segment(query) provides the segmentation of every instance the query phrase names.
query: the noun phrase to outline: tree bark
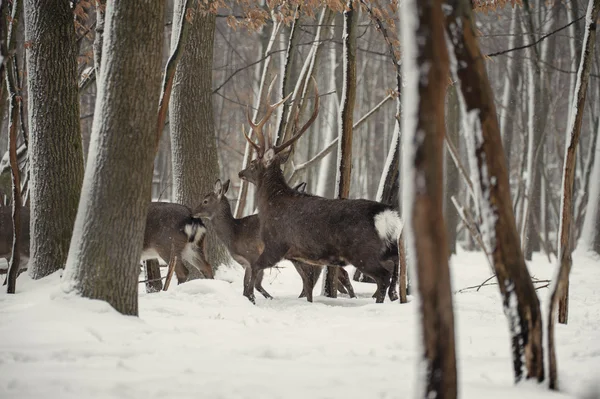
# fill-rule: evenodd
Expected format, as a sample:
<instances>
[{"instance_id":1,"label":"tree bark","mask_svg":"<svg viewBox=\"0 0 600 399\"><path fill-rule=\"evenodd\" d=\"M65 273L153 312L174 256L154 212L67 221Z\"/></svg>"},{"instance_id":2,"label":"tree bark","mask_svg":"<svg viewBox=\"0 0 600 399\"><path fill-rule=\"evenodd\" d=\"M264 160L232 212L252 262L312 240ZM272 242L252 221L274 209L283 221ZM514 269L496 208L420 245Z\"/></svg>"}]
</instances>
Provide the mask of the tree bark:
<instances>
[{"instance_id":1,"label":"tree bark","mask_svg":"<svg viewBox=\"0 0 600 399\"><path fill-rule=\"evenodd\" d=\"M416 267L417 288L419 292L423 343L423 358L425 371L422 391L418 395L424 398L457 398L457 389L454 326L446 234L443 218L443 172L444 108L445 89L449 71L449 63L444 34L444 17L441 0L424 2L413 0L404 2L404 14L415 14L402 23L404 48L409 50L404 53L403 67L408 75L403 95L404 119L403 131L404 137L404 149L407 154L404 161L405 191L403 209L407 218L406 222L408 251Z\"/></svg>"},{"instance_id":2,"label":"tree bark","mask_svg":"<svg viewBox=\"0 0 600 399\"><path fill-rule=\"evenodd\" d=\"M28 85L30 142L29 155L31 174L30 190L31 196L31 258L29 264L29 274L35 279L44 277L64 267L66 261L78 206L84 172L83 155L79 116L79 101L77 81L77 50L72 10L67 2L59 0L43 1L25 0L25 29L26 41L31 45L26 49Z\"/></svg>"},{"instance_id":3,"label":"tree bark","mask_svg":"<svg viewBox=\"0 0 600 399\"><path fill-rule=\"evenodd\" d=\"M567 131L567 142L564 161L563 173L558 255L559 265L553 279L553 285L550 298L548 324L549 374L549 389L558 389L556 357L554 339L554 327L556 306L557 300L559 307L558 318L560 323L566 324L568 320L568 298L569 276L572 265L572 260L571 256L572 250L571 227L573 215L573 208L572 204L576 162L576 151L580 136L590 71L593 58L596 35L596 23L600 10L600 0L589 0L586 16L586 28L577 76L574 95L575 107L570 115Z\"/></svg>"},{"instance_id":4,"label":"tree bark","mask_svg":"<svg viewBox=\"0 0 600 399\"><path fill-rule=\"evenodd\" d=\"M524 260L513 212L505 157L501 150L502 144L492 90L488 79L483 57L479 48L468 0L446 0L446 6L453 11L446 19L446 30L456 61L456 73L465 109L461 109L461 115L475 114L479 117L466 122L465 128L471 132L472 147L470 156L474 157L477 168L476 196L482 219L481 229L486 241L486 246L492 251L492 258L508 321L511 337L515 381L532 378L542 381L544 377L541 315L539 302Z\"/></svg>"},{"instance_id":5,"label":"tree bark","mask_svg":"<svg viewBox=\"0 0 600 399\"><path fill-rule=\"evenodd\" d=\"M169 107L173 177L173 193L175 202L183 204L194 209L206 194L212 192L215 180L219 178L219 166L214 124L212 94L212 74L214 38L216 15L197 12L194 16L187 36L187 40L176 70ZM208 262L216 267L228 260L228 252L218 239L213 229L208 226L207 255ZM173 21L179 21L184 9L185 0L175 1ZM194 268L190 267L188 279L200 278L201 274ZM172 46L175 46L179 30L175 28L172 35Z\"/></svg>"},{"instance_id":6,"label":"tree bark","mask_svg":"<svg viewBox=\"0 0 600 399\"><path fill-rule=\"evenodd\" d=\"M148 1L143 8L135 2L108 0L106 9L105 34L102 52L101 73L98 82L100 88L93 127L91 149L86 172L80 208L76 219L74 239L71 245L66 269L63 278L65 291L74 291L87 298L104 300L121 313L128 315L138 315L138 286L139 264L148 205L150 201L152 172L156 141L157 104L159 100L160 72L164 2L159 0Z\"/></svg>"},{"instance_id":7,"label":"tree bark","mask_svg":"<svg viewBox=\"0 0 600 399\"><path fill-rule=\"evenodd\" d=\"M356 29L360 11L349 0L346 5L344 13L344 25L342 37L343 53L343 79L341 101L338 126L338 160L336 180L335 198L348 198L350 191L352 160L352 149L353 115L356 96ZM337 268L328 266L325 271L323 294L328 297L333 298L337 297Z\"/></svg>"}]
</instances>

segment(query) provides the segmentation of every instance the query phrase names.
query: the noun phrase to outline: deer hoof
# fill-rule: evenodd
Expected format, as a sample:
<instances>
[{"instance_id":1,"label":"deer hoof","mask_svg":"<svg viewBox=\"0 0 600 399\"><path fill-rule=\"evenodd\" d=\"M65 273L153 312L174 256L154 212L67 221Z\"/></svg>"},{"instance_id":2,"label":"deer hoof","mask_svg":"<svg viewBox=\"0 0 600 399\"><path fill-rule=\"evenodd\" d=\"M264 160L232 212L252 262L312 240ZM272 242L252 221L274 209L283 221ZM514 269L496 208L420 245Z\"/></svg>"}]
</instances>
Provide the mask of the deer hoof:
<instances>
[{"instance_id":1,"label":"deer hoof","mask_svg":"<svg viewBox=\"0 0 600 399\"><path fill-rule=\"evenodd\" d=\"M390 291L389 293L389 297L391 301L395 301L399 299L399 296L397 292L395 291Z\"/></svg>"}]
</instances>

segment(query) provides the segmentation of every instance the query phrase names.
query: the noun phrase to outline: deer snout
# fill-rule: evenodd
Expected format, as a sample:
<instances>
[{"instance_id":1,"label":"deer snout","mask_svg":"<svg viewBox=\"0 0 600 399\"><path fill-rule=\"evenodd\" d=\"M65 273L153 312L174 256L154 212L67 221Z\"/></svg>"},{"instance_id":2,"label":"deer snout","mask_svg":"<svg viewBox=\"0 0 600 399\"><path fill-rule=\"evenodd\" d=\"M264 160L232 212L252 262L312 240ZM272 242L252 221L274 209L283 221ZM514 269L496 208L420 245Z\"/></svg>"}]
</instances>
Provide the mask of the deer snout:
<instances>
[{"instance_id":1,"label":"deer snout","mask_svg":"<svg viewBox=\"0 0 600 399\"><path fill-rule=\"evenodd\" d=\"M244 172L244 170L243 170L238 173L238 177L241 179L246 180Z\"/></svg>"}]
</instances>

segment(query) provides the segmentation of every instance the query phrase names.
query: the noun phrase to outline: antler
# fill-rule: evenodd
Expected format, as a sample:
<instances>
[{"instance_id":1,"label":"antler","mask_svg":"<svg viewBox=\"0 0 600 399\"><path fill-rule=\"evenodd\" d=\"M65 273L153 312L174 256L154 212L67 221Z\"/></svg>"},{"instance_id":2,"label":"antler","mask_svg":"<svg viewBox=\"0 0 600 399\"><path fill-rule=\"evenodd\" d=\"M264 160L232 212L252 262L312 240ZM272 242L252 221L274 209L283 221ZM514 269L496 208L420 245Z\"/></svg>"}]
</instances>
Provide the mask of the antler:
<instances>
[{"instance_id":1,"label":"antler","mask_svg":"<svg viewBox=\"0 0 600 399\"><path fill-rule=\"evenodd\" d=\"M318 114L319 110L319 96L316 81L313 76L311 77L314 86L315 98L314 108L313 113L310 118L295 135L280 145L278 146L272 146L276 154L295 143L315 120ZM297 124L298 120L299 114L298 114L294 123Z\"/></svg>"},{"instance_id":2,"label":"antler","mask_svg":"<svg viewBox=\"0 0 600 399\"><path fill-rule=\"evenodd\" d=\"M259 140L258 144L249 138L244 131L244 135L248 141L256 150L259 158L262 158L265 152L272 143L268 143L265 139L262 129L264 125L269 119L274 111L282 104L289 99L292 94L291 92L289 95L274 104L265 104L266 109L264 117L258 122L254 124L248 110L247 115L248 122ZM270 98L271 93L275 82L275 77L269 86L266 99Z\"/></svg>"}]
</instances>

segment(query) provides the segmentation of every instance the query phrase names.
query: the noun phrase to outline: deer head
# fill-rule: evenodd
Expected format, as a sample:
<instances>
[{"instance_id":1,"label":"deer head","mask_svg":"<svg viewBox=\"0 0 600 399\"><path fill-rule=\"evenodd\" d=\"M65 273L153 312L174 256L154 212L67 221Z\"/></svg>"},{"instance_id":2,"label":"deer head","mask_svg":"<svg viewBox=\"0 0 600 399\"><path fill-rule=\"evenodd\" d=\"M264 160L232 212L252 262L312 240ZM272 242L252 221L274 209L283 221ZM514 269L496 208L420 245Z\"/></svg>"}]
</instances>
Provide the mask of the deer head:
<instances>
[{"instance_id":1,"label":"deer head","mask_svg":"<svg viewBox=\"0 0 600 399\"><path fill-rule=\"evenodd\" d=\"M315 100L313 113L307 122L298 130L293 133L291 138L279 145L274 145L270 134L264 135L263 128L274 111L287 100L289 96L274 104L266 104L266 110L265 115L259 122L254 123L248 114L248 123L258 139L258 143L253 141L246 133L244 128L243 135L256 151L257 157L243 170L239 173L239 177L252 183L257 184L268 168L278 168L287 161L292 151L292 146L307 130L317 117L319 105L319 97L316 82L312 77L315 94ZM270 86L266 97L269 98L272 90L274 79ZM297 114L294 123L297 126L299 114Z\"/></svg>"},{"instance_id":2,"label":"deer head","mask_svg":"<svg viewBox=\"0 0 600 399\"><path fill-rule=\"evenodd\" d=\"M212 219L216 213L220 210L221 202L228 190L230 184L230 180L225 181L223 184L219 178L215 183L214 190L210 194L206 195L198 207L194 211L194 216Z\"/></svg>"}]
</instances>

